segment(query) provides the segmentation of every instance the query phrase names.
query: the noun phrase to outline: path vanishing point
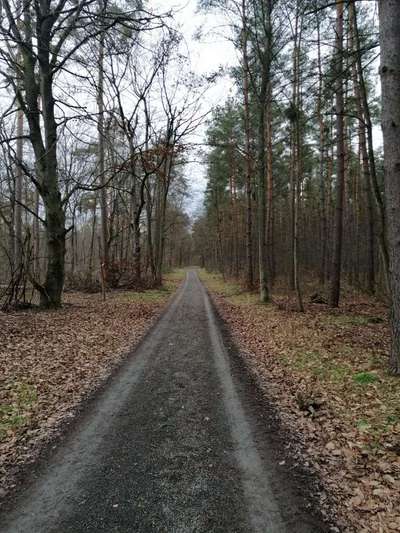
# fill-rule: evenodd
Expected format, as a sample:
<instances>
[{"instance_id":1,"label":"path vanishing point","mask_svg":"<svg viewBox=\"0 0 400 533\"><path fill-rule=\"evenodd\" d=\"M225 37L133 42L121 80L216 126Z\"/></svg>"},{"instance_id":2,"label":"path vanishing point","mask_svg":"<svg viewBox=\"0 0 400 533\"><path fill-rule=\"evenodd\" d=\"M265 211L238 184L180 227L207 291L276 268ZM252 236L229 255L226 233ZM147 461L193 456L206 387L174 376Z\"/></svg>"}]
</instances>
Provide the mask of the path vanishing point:
<instances>
[{"instance_id":1,"label":"path vanishing point","mask_svg":"<svg viewBox=\"0 0 400 533\"><path fill-rule=\"evenodd\" d=\"M299 480L279 466L279 450L270 443L268 421L244 366L231 353L207 293L196 272L191 271L160 319L96 398L89 403L77 422L40 468L33 472L8 510L0 518L0 531L10 533L124 532L207 533L214 532L315 533L328 531L307 507Z\"/></svg>"}]
</instances>

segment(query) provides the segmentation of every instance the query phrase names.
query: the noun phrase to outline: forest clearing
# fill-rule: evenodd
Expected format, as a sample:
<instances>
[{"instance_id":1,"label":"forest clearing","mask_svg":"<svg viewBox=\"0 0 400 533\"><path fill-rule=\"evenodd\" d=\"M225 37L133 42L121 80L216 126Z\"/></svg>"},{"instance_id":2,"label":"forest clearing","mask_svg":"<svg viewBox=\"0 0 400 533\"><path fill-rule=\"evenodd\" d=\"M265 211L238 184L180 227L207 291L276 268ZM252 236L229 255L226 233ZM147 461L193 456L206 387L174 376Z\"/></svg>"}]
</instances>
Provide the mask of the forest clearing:
<instances>
[{"instance_id":1,"label":"forest clearing","mask_svg":"<svg viewBox=\"0 0 400 533\"><path fill-rule=\"evenodd\" d=\"M0 532L131 532L389 533L400 529L400 3L393 0L41 0L0 0L0 504Z\"/></svg>"}]
</instances>

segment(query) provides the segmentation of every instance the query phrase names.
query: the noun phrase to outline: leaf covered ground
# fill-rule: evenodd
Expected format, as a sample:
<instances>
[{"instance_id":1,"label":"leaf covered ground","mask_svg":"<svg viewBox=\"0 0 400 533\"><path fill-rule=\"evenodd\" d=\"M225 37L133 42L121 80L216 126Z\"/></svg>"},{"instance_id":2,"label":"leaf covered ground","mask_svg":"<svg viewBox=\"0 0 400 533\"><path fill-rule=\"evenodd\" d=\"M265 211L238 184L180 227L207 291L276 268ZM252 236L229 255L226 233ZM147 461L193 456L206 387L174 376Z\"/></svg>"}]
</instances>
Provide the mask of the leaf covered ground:
<instances>
[{"instance_id":1,"label":"leaf covered ground","mask_svg":"<svg viewBox=\"0 0 400 533\"><path fill-rule=\"evenodd\" d=\"M377 301L353 294L347 295L339 310L330 310L326 305L308 304L305 313L294 312L292 302L285 296L274 294L274 305L259 305L256 295L246 292L235 283L224 283L220 276L202 272L201 276L213 296L219 312L227 324L247 363L279 413L281 423L292 439L288 446L301 462L316 471L324 486L320 496L322 506L331 517L332 509L340 531L363 533L382 533L400 530L400 380L387 374L389 335L386 307Z\"/></svg>"},{"instance_id":2,"label":"leaf covered ground","mask_svg":"<svg viewBox=\"0 0 400 533\"><path fill-rule=\"evenodd\" d=\"M66 305L59 311L28 311L0 314L0 497L4 497L15 485L21 468L34 461L47 444L76 413L81 402L100 386L123 358L140 339L163 308L182 277L182 272L168 275L164 289L140 292L116 291L108 294L104 303L100 294L67 293L64 299Z\"/></svg>"}]
</instances>

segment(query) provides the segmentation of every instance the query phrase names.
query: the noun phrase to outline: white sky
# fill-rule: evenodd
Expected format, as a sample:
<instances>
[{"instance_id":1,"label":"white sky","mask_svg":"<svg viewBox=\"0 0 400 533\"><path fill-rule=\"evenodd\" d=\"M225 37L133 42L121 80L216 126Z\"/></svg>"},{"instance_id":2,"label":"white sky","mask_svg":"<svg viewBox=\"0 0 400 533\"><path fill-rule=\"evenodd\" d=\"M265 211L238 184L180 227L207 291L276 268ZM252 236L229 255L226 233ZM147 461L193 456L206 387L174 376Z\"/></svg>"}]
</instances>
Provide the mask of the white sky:
<instances>
[{"instance_id":1,"label":"white sky","mask_svg":"<svg viewBox=\"0 0 400 533\"><path fill-rule=\"evenodd\" d=\"M211 74L222 68L230 67L237 64L237 56L233 45L229 40L229 28L225 26L227 20L213 11L212 15L197 10L197 0L151 0L151 4L157 12L173 9L175 13L175 18L184 37L183 52L189 55L192 69L196 74ZM206 184L204 165L200 159L186 166L186 175L189 182L191 197L187 203L187 208L190 214L194 214L202 207L203 195ZM229 96L233 96L235 91L233 83L229 76L218 77L215 84L207 91L203 105L203 112L207 111L216 105L222 104ZM199 127L197 135L189 140L195 143L204 143L205 127ZM194 38L200 29L202 35L200 40Z\"/></svg>"},{"instance_id":2,"label":"white sky","mask_svg":"<svg viewBox=\"0 0 400 533\"><path fill-rule=\"evenodd\" d=\"M197 0L150 0L150 5L158 12L166 12L172 9L175 13L174 17L179 26L185 41L183 52L189 55L192 69L196 74L209 74L218 71L221 67L225 69L238 64L238 59L233 44L229 41L230 29L227 25L227 19L213 10L209 15L197 9ZM189 184L191 196L186 205L188 212L194 216L202 206L203 194L206 185L205 168L199 157L196 162L188 164L186 168L186 174ZM228 97L235 94L234 84L228 75L218 78L215 84L209 90L204 100L203 112L219 104L223 104ZM197 134L190 139L191 142L200 143L204 142L205 126L199 128ZM374 134L375 147L380 147L382 143L382 136L380 127L374 127ZM371 7L367 3L372 15L376 16L376 6ZM200 39L194 38L200 32ZM376 61L376 70L380 62ZM379 77L377 73L377 82L379 85Z\"/></svg>"},{"instance_id":3,"label":"white sky","mask_svg":"<svg viewBox=\"0 0 400 533\"><path fill-rule=\"evenodd\" d=\"M231 32L226 17L215 10L208 14L197 9L198 0L149 0L150 7L157 13L173 11L175 22L178 26L184 38L181 48L182 53L190 57L191 68L196 74L203 75L211 74L238 64L238 59L233 45L229 40ZM191 196L186 205L188 212L193 215L202 207L203 195L206 184L204 163L199 156L195 161L187 165L186 170ZM219 77L207 92L204 98L202 112L205 113L218 104L222 105L227 98L235 94L235 88L233 82L227 74ZM205 124L187 141L200 144L204 142ZM374 138L376 146L381 146L382 142L380 128L374 128ZM371 14L375 15L376 5L371 8ZM201 37L197 39L195 35L200 33Z\"/></svg>"}]
</instances>

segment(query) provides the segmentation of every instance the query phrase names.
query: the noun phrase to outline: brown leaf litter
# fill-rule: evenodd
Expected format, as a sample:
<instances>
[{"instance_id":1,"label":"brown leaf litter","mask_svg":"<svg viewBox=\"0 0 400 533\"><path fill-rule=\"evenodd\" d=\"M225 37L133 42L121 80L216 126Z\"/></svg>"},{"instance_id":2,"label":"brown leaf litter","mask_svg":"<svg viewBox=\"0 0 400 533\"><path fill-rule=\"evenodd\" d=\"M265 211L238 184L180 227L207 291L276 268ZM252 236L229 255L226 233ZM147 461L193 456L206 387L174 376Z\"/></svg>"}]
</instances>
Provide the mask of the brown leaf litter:
<instances>
[{"instance_id":1,"label":"brown leaf litter","mask_svg":"<svg viewBox=\"0 0 400 533\"><path fill-rule=\"evenodd\" d=\"M282 425L293 438L294 453L302 464L310 465L322 481L324 489L320 494L321 506L326 515L335 518L340 532L381 533L400 531L400 380L387 374L389 335L386 308L377 301L360 297L346 298L338 311L332 311L326 306L308 304L305 314L289 310L284 298L274 297L279 305L262 305L257 303L257 296L246 292L236 285L223 283L219 277L203 273L203 278L212 294L218 310L227 324L251 371L255 374L267 397L276 406Z\"/></svg>"},{"instance_id":2,"label":"brown leaf litter","mask_svg":"<svg viewBox=\"0 0 400 533\"><path fill-rule=\"evenodd\" d=\"M26 311L0 314L0 365L1 369L0 392L0 497L4 497L14 486L23 468L35 461L46 446L76 414L83 401L101 385L142 336L162 310L180 278L176 276L167 283L168 290L139 292L121 291L109 294L104 302L99 294L70 293L66 295L64 308L56 311Z\"/></svg>"}]
</instances>

